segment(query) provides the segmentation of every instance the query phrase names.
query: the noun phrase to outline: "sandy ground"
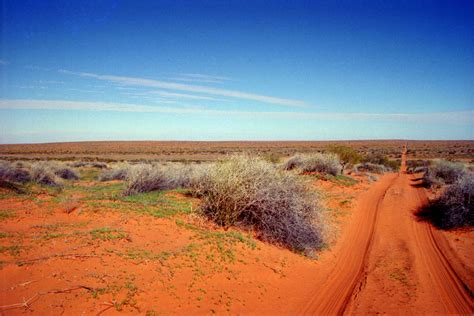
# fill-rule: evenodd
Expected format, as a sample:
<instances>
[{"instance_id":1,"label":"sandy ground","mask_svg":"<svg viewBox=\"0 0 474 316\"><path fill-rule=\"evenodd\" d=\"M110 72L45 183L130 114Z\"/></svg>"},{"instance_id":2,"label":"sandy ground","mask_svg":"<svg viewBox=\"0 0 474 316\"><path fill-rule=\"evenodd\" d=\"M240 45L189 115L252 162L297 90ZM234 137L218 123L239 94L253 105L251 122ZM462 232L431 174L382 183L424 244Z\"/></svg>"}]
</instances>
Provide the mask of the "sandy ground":
<instances>
[{"instance_id":1,"label":"sandy ground","mask_svg":"<svg viewBox=\"0 0 474 316\"><path fill-rule=\"evenodd\" d=\"M473 230L438 231L425 222L418 222L413 213L427 201L425 191L415 185L414 176L402 173L385 175L372 185L365 180L352 184L313 179L314 185L322 190L336 231L330 236L334 243L314 260L256 240L252 233L237 229L224 231L192 215L191 211L199 202L177 192L153 195L146 201L117 199L114 194L120 190L120 183L80 183L62 193L44 192L28 197L4 195L1 200L0 243L1 278L0 295L1 313L6 315L29 314L41 315L184 314L202 315L217 314L351 314L421 314L472 313L473 263Z\"/></svg>"}]
</instances>

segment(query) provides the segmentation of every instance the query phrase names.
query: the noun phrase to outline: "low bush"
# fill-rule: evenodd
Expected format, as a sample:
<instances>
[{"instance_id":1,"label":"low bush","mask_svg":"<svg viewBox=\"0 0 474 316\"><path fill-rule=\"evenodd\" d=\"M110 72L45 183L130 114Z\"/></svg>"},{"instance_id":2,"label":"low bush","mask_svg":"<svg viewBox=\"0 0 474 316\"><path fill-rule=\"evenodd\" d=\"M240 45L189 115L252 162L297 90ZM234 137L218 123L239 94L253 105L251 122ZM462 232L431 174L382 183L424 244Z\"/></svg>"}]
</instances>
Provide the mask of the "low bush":
<instances>
[{"instance_id":1,"label":"low bush","mask_svg":"<svg viewBox=\"0 0 474 316\"><path fill-rule=\"evenodd\" d=\"M361 161L361 156L357 151L350 147L345 145L332 145L327 148L330 153L336 154L339 160L341 167L340 172L341 170L341 174L343 173L347 166L350 166L356 164Z\"/></svg>"},{"instance_id":2,"label":"low bush","mask_svg":"<svg viewBox=\"0 0 474 316\"><path fill-rule=\"evenodd\" d=\"M426 208L421 211L418 215L422 217L430 220L437 226L444 229L448 229L456 227L469 226L474 226L474 174L470 173L465 175L447 188L440 198L429 204Z\"/></svg>"},{"instance_id":3,"label":"low bush","mask_svg":"<svg viewBox=\"0 0 474 316\"><path fill-rule=\"evenodd\" d=\"M76 171L70 168L65 165L59 164L57 164L50 167L54 170L55 175L63 179L70 180L78 180L79 178L79 176Z\"/></svg>"},{"instance_id":4,"label":"low bush","mask_svg":"<svg viewBox=\"0 0 474 316\"><path fill-rule=\"evenodd\" d=\"M287 161L283 163L283 169L286 170L292 170L297 168L301 168L301 167L303 164L305 157L301 155L297 154L288 159Z\"/></svg>"},{"instance_id":5,"label":"low bush","mask_svg":"<svg viewBox=\"0 0 474 316\"><path fill-rule=\"evenodd\" d=\"M109 166L105 163L101 162L91 162L77 161L75 162L69 163L69 166L76 168L83 167L91 167L100 169L104 169L108 167Z\"/></svg>"},{"instance_id":6,"label":"low bush","mask_svg":"<svg viewBox=\"0 0 474 316\"><path fill-rule=\"evenodd\" d=\"M436 160L431 164L427 170L424 175L423 180L426 186L430 186L434 184L452 184L454 183L466 174L466 171L463 164L457 163L441 160Z\"/></svg>"},{"instance_id":7,"label":"low bush","mask_svg":"<svg viewBox=\"0 0 474 316\"><path fill-rule=\"evenodd\" d=\"M283 169L287 170L291 170L297 168L304 172L318 172L326 174L334 175L334 176L340 173L342 167L339 159L337 155L330 153L326 154L318 153L313 154L303 155L298 154L288 159L283 165Z\"/></svg>"},{"instance_id":8,"label":"low bush","mask_svg":"<svg viewBox=\"0 0 474 316\"><path fill-rule=\"evenodd\" d=\"M151 165L142 164L134 166L129 169L127 178L128 184L124 194L126 195L130 195L158 190L162 190L180 188L190 188L200 181L200 179L206 171L206 165L184 165L180 164L160 165L151 166Z\"/></svg>"},{"instance_id":9,"label":"low bush","mask_svg":"<svg viewBox=\"0 0 474 316\"><path fill-rule=\"evenodd\" d=\"M36 183L56 187L60 187L62 186L57 175L55 173L53 168L50 163L44 162L38 162L31 165L31 180Z\"/></svg>"},{"instance_id":10,"label":"low bush","mask_svg":"<svg viewBox=\"0 0 474 316\"><path fill-rule=\"evenodd\" d=\"M387 171L391 171L398 170L400 167L401 161L399 160L393 160L389 159L386 155L379 153L377 154L369 154L362 158L362 163L370 163L372 164L385 166L387 169Z\"/></svg>"},{"instance_id":11,"label":"low bush","mask_svg":"<svg viewBox=\"0 0 474 316\"><path fill-rule=\"evenodd\" d=\"M304 160L301 168L303 172L318 172L333 175L335 176L341 172L341 164L339 158L336 154L330 154L332 153L325 154L317 153L309 156Z\"/></svg>"},{"instance_id":12,"label":"low bush","mask_svg":"<svg viewBox=\"0 0 474 316\"><path fill-rule=\"evenodd\" d=\"M115 167L111 169L104 170L99 176L99 181L123 180L126 180L129 172L130 166L128 165L121 165Z\"/></svg>"},{"instance_id":13,"label":"low bush","mask_svg":"<svg viewBox=\"0 0 474 316\"><path fill-rule=\"evenodd\" d=\"M0 163L0 179L5 181L17 183L25 183L30 181L31 179L30 173L27 169L20 168L9 162L3 161L1 162Z\"/></svg>"},{"instance_id":14,"label":"low bush","mask_svg":"<svg viewBox=\"0 0 474 316\"><path fill-rule=\"evenodd\" d=\"M392 169L380 164L376 164L367 162L365 163L358 164L354 166L354 170L357 172L369 172L379 174L383 174L383 173L392 171Z\"/></svg>"},{"instance_id":15,"label":"low bush","mask_svg":"<svg viewBox=\"0 0 474 316\"><path fill-rule=\"evenodd\" d=\"M308 251L323 247L323 225L321 219L321 208L318 202L318 196L305 185L296 175L279 170L269 163L260 159L243 156L237 156L212 165L193 189L194 193L202 198L202 203L200 209L201 213L218 224L226 227L238 223L255 228L259 232L262 239L281 244L299 251Z\"/></svg>"}]
</instances>

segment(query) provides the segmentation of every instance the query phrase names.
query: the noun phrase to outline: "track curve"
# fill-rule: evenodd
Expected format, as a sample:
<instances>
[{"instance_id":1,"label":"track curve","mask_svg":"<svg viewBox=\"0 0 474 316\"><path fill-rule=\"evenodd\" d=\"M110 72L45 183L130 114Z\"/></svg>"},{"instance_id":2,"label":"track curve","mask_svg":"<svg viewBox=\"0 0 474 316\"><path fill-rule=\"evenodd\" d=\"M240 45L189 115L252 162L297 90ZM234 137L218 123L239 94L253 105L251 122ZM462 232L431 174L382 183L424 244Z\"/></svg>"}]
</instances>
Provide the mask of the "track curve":
<instances>
[{"instance_id":1,"label":"track curve","mask_svg":"<svg viewBox=\"0 0 474 316\"><path fill-rule=\"evenodd\" d=\"M385 313L427 313L470 314L474 312L472 290L462 280L448 259L453 257L442 233L436 230L429 223L417 221L413 213L428 202L424 189L414 185L412 176L406 174L406 146L402 155L402 165L400 173L386 175L368 191L360 196L353 221L340 240L335 250L336 254L329 273L323 280L318 280L316 288L300 313L315 315Z\"/></svg>"}]
</instances>

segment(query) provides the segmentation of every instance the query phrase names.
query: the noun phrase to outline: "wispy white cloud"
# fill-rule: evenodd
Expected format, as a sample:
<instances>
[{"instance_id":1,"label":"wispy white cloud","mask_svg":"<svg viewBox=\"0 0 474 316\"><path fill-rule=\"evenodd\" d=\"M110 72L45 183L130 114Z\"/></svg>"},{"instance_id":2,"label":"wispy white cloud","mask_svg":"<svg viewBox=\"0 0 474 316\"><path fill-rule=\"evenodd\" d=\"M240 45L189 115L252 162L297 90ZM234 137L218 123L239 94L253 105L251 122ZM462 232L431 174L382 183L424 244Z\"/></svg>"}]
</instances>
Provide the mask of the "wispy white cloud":
<instances>
[{"instance_id":1,"label":"wispy white cloud","mask_svg":"<svg viewBox=\"0 0 474 316\"><path fill-rule=\"evenodd\" d=\"M231 80L231 78L222 76L217 76L200 74L192 73L183 73L185 74L180 74L176 77L170 78L170 80L177 81L193 82L208 83L220 83Z\"/></svg>"},{"instance_id":2,"label":"wispy white cloud","mask_svg":"<svg viewBox=\"0 0 474 316\"><path fill-rule=\"evenodd\" d=\"M199 93L217 96L222 96L232 98L248 100L271 104L294 107L308 107L309 105L305 102L301 100L281 98L244 92L240 91L223 89L203 86L153 80L141 78L117 76L111 75L102 75L93 73L79 72L74 72L62 69L59 72L66 74L92 78L99 80L107 81L126 85L150 87L163 89L183 91Z\"/></svg>"},{"instance_id":3,"label":"wispy white cloud","mask_svg":"<svg viewBox=\"0 0 474 316\"><path fill-rule=\"evenodd\" d=\"M416 113L335 113L295 112L280 112L262 111L258 112L244 111L236 111L214 110L192 106L174 107L116 103L67 101L63 100L0 100L0 109L21 109L44 110L80 110L103 111L134 112L186 114L216 116L251 118L282 119L313 120L340 121L367 121L371 122L382 121L390 121L432 123L474 124L474 110L450 112Z\"/></svg>"},{"instance_id":4,"label":"wispy white cloud","mask_svg":"<svg viewBox=\"0 0 474 316\"><path fill-rule=\"evenodd\" d=\"M0 65L4 65L9 64L9 62L5 60L1 59L0 60Z\"/></svg>"},{"instance_id":5,"label":"wispy white cloud","mask_svg":"<svg viewBox=\"0 0 474 316\"><path fill-rule=\"evenodd\" d=\"M161 90L153 90L146 93L153 95L156 95L164 97L174 98L183 99L204 100L220 101L224 101L225 100L215 98L213 97L198 95L197 95L178 93L169 92Z\"/></svg>"}]
</instances>

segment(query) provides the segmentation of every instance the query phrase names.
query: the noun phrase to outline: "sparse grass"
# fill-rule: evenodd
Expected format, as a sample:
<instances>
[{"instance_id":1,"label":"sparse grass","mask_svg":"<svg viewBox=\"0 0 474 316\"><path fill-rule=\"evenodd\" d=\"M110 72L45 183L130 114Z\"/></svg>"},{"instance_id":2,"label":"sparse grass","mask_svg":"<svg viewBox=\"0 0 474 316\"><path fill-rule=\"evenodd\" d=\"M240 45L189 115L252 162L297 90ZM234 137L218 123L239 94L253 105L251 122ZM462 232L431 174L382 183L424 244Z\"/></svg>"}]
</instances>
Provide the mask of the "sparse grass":
<instances>
[{"instance_id":1,"label":"sparse grass","mask_svg":"<svg viewBox=\"0 0 474 316\"><path fill-rule=\"evenodd\" d=\"M390 272L389 277L393 280L395 280L406 286L410 285L409 284L409 278L407 272L403 269L399 268L392 269L394 270Z\"/></svg>"},{"instance_id":2,"label":"sparse grass","mask_svg":"<svg viewBox=\"0 0 474 316\"><path fill-rule=\"evenodd\" d=\"M311 174L311 176L321 180L329 181L337 185L349 187L359 183L359 181L349 176L343 175L336 175L336 176L320 174Z\"/></svg>"},{"instance_id":3,"label":"sparse grass","mask_svg":"<svg viewBox=\"0 0 474 316\"><path fill-rule=\"evenodd\" d=\"M22 246L16 245L12 245L10 246L0 246L0 253L7 253L12 256L19 256L22 250Z\"/></svg>"},{"instance_id":4,"label":"sparse grass","mask_svg":"<svg viewBox=\"0 0 474 316\"><path fill-rule=\"evenodd\" d=\"M247 236L237 231L215 231L202 228L185 222L179 219L174 222L180 227L193 231L197 240L201 242L198 244L191 244L186 247L184 252L188 254L192 254L196 255L195 250L204 246L209 248L217 253L223 262L235 262L236 260L235 245L241 244L250 249L255 249L257 246L255 241L251 236ZM212 252L208 252L207 259L213 261L214 259Z\"/></svg>"},{"instance_id":5,"label":"sparse grass","mask_svg":"<svg viewBox=\"0 0 474 316\"><path fill-rule=\"evenodd\" d=\"M10 210L7 210L3 209L5 210L0 210L0 221L6 220L12 218L16 216L14 211Z\"/></svg>"},{"instance_id":6,"label":"sparse grass","mask_svg":"<svg viewBox=\"0 0 474 316\"><path fill-rule=\"evenodd\" d=\"M105 241L116 240L121 239L125 239L129 237L127 233L124 232L120 229L112 229L108 227L103 227L101 228L97 228L92 230L90 233L93 239L99 239Z\"/></svg>"}]
</instances>

